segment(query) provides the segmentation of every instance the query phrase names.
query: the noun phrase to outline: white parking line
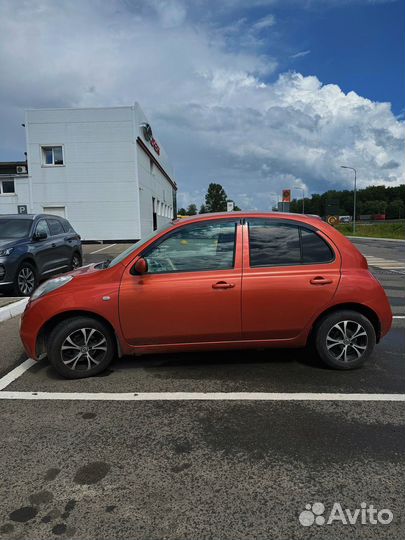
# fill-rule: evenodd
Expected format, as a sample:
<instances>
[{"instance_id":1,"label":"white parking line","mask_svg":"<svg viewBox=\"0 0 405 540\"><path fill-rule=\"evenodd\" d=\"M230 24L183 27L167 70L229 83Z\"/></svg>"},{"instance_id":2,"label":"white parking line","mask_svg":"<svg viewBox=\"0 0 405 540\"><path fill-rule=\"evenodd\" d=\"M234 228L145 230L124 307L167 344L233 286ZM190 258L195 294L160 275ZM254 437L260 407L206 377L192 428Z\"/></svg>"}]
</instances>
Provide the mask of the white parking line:
<instances>
[{"instance_id":1,"label":"white parking line","mask_svg":"<svg viewBox=\"0 0 405 540\"><path fill-rule=\"evenodd\" d=\"M7 387L10 384L22 375L29 369L37 362L29 357L28 359L11 371L4 376L0 380L0 391Z\"/></svg>"},{"instance_id":2,"label":"white parking line","mask_svg":"<svg viewBox=\"0 0 405 540\"><path fill-rule=\"evenodd\" d=\"M15 400L51 400L88 401L356 401L405 402L405 394L369 394L355 393L351 394L329 393L276 393L254 392L201 393L197 392L161 392L139 393L103 393L39 392L1 391L0 399Z\"/></svg>"},{"instance_id":3,"label":"white parking line","mask_svg":"<svg viewBox=\"0 0 405 540\"><path fill-rule=\"evenodd\" d=\"M115 246L117 244L110 244L112 245L107 245L99 249L92 252L90 252L90 254L94 254L104 250L111 247Z\"/></svg>"}]
</instances>

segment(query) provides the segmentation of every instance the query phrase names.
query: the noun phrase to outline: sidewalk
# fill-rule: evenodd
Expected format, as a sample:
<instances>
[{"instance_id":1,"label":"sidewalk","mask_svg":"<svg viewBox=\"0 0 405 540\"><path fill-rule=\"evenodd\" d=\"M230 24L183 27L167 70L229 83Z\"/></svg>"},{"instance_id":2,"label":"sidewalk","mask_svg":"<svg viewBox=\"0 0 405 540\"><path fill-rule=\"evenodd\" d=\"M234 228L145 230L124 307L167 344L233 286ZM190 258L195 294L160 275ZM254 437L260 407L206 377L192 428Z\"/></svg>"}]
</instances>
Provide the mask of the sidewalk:
<instances>
[{"instance_id":1,"label":"sidewalk","mask_svg":"<svg viewBox=\"0 0 405 540\"><path fill-rule=\"evenodd\" d=\"M347 235L346 235L347 238L350 239L372 240L376 240L392 242L400 242L405 243L405 239L396 239L377 237L355 236Z\"/></svg>"},{"instance_id":2,"label":"sidewalk","mask_svg":"<svg viewBox=\"0 0 405 540\"><path fill-rule=\"evenodd\" d=\"M0 297L0 322L2 322L16 316L21 314L23 312L28 301L28 298L12 297Z\"/></svg>"}]
</instances>

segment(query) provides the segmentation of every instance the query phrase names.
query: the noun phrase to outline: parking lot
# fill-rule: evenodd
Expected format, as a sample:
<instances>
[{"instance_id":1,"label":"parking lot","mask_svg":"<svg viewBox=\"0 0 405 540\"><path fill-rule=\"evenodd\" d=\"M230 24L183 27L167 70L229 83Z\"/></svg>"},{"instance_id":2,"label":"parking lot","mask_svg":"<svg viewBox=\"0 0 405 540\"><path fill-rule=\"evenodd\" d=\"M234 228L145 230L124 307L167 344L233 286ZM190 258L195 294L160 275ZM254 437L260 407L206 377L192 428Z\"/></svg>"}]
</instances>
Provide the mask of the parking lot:
<instances>
[{"instance_id":1,"label":"parking lot","mask_svg":"<svg viewBox=\"0 0 405 540\"><path fill-rule=\"evenodd\" d=\"M392 330L376 348L369 362L360 370L345 372L328 370L307 351L283 350L158 355L116 360L108 371L92 379L64 380L43 360L30 367L18 338L18 317L0 323L0 402L2 467L0 493L0 537L11 539L73 538L78 539L279 539L397 539L405 535L405 504L397 495L404 492L405 430L404 406L405 364L405 255L404 242L353 240L368 259L372 270L387 291L395 317ZM326 514L336 502L354 511L363 503L391 511L394 519L387 524L333 522L303 526L298 516L315 502L323 503ZM84 245L85 264L113 257L127 247L123 245Z\"/></svg>"}]
</instances>

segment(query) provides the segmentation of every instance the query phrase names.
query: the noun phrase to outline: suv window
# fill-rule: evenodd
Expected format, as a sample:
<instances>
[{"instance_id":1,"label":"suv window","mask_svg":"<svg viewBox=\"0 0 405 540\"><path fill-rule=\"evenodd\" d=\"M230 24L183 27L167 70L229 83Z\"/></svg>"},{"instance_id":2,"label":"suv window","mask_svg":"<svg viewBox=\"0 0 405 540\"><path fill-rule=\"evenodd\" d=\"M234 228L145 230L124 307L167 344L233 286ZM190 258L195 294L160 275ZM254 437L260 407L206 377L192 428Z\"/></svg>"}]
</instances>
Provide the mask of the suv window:
<instances>
[{"instance_id":1,"label":"suv window","mask_svg":"<svg viewBox=\"0 0 405 540\"><path fill-rule=\"evenodd\" d=\"M44 219L42 219L38 221L38 222L35 229L35 234L45 232L48 237L50 236L50 231L46 220Z\"/></svg>"},{"instance_id":2,"label":"suv window","mask_svg":"<svg viewBox=\"0 0 405 540\"><path fill-rule=\"evenodd\" d=\"M187 272L229 269L233 268L234 264L236 221L221 220L221 221L192 224L181 228L169 234L145 251L142 255L148 262L148 273L154 274L159 273Z\"/></svg>"},{"instance_id":3,"label":"suv window","mask_svg":"<svg viewBox=\"0 0 405 540\"><path fill-rule=\"evenodd\" d=\"M334 255L329 245L317 234L313 231L307 229L301 228L302 256L302 260L304 264L313 264L333 261Z\"/></svg>"},{"instance_id":4,"label":"suv window","mask_svg":"<svg viewBox=\"0 0 405 540\"><path fill-rule=\"evenodd\" d=\"M250 266L255 267L279 265L300 264L301 260L301 256L299 230L297 226L288 224L275 223L268 220L257 219L249 220L249 238L250 260Z\"/></svg>"},{"instance_id":5,"label":"suv window","mask_svg":"<svg viewBox=\"0 0 405 540\"><path fill-rule=\"evenodd\" d=\"M70 223L66 220L65 219L61 219L61 221L63 228L65 232L75 232L73 228Z\"/></svg>"},{"instance_id":6,"label":"suv window","mask_svg":"<svg viewBox=\"0 0 405 540\"><path fill-rule=\"evenodd\" d=\"M61 224L59 220L55 219L47 219L51 235L52 236L58 235L63 233L64 232Z\"/></svg>"},{"instance_id":7,"label":"suv window","mask_svg":"<svg viewBox=\"0 0 405 540\"><path fill-rule=\"evenodd\" d=\"M249 221L249 235L250 267L261 267L283 265L314 264L329 262L333 260L334 254L330 247L316 232L294 224L283 223L262 219L253 219Z\"/></svg>"}]
</instances>

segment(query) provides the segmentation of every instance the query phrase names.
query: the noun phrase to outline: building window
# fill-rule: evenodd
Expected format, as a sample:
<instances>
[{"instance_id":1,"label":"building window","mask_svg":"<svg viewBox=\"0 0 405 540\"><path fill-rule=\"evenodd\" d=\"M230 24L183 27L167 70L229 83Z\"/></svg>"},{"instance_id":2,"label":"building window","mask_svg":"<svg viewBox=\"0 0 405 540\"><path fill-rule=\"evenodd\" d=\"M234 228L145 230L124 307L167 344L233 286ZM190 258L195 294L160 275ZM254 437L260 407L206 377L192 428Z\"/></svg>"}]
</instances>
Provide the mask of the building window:
<instances>
[{"instance_id":1,"label":"building window","mask_svg":"<svg viewBox=\"0 0 405 540\"><path fill-rule=\"evenodd\" d=\"M1 195L10 194L15 194L15 185L14 180L2 180L4 181L0 181L0 193Z\"/></svg>"},{"instance_id":2,"label":"building window","mask_svg":"<svg viewBox=\"0 0 405 540\"><path fill-rule=\"evenodd\" d=\"M59 165L59 166L64 164L63 154L63 150L62 146L42 146L42 164L46 166L52 166Z\"/></svg>"}]
</instances>

